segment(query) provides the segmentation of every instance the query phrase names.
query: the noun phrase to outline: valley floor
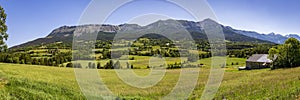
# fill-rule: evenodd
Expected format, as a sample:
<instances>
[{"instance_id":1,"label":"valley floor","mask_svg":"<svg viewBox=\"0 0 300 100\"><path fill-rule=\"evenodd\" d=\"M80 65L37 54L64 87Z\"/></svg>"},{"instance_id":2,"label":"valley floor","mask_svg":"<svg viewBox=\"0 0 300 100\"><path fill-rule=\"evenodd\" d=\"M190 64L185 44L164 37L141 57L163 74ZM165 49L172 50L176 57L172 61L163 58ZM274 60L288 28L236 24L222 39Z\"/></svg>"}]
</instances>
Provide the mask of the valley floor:
<instances>
[{"instance_id":1,"label":"valley floor","mask_svg":"<svg viewBox=\"0 0 300 100\"><path fill-rule=\"evenodd\" d=\"M0 99L72 99L85 99L76 81L74 71L72 68L63 68L42 66L10 64L0 63ZM232 99L236 100L255 99L281 99L290 100L299 98L300 92L300 67L298 68L289 69L269 70L269 69L245 71L229 70L225 71L224 78L220 88L216 95L215 99ZM142 89L129 86L120 80L114 71L115 70L98 70L101 74L104 82L114 94L117 94L120 98L135 99L158 99L169 93L176 84L180 73L180 69L176 69L172 70L167 70L165 77L156 85L154 87ZM192 99L200 98L202 93L210 71L208 68L201 68L198 81L197 86L190 97ZM146 75L151 71L148 69L135 69L134 71L139 75Z\"/></svg>"}]
</instances>

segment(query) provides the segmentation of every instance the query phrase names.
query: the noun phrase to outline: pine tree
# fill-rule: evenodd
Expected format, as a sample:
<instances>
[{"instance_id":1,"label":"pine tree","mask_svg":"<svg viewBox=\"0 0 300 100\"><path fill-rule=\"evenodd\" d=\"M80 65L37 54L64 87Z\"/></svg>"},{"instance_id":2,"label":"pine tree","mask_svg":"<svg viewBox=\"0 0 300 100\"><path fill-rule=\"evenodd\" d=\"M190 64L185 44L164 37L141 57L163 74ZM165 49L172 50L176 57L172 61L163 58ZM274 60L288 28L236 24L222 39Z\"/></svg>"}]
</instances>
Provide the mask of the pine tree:
<instances>
[{"instance_id":1,"label":"pine tree","mask_svg":"<svg viewBox=\"0 0 300 100\"><path fill-rule=\"evenodd\" d=\"M4 9L0 6L0 52L5 52L7 50L7 46L5 42L7 39L8 38L8 34L6 33L7 29L7 27L5 23L6 23L6 18L7 14L6 16Z\"/></svg>"}]
</instances>

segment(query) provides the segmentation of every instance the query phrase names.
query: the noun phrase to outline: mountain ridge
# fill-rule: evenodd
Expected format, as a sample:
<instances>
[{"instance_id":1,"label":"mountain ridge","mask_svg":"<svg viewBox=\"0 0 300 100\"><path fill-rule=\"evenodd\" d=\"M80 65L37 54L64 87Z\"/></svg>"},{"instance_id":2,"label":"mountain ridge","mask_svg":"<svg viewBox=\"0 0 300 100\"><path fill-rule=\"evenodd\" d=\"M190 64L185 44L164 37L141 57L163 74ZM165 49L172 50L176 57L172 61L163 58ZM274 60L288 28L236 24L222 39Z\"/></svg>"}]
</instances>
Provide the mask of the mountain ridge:
<instances>
[{"instance_id":1,"label":"mountain ridge","mask_svg":"<svg viewBox=\"0 0 300 100\"><path fill-rule=\"evenodd\" d=\"M172 18L167 20L160 20L145 26L141 26L137 24L122 24L118 25L100 24L92 24L73 26L62 26L53 30L50 34L43 38L39 38L35 40L31 41L16 46L10 47L12 48L16 48L34 45L44 44L56 42L72 42L72 38L75 30L79 28L79 29L82 28L99 29L102 37L103 35L105 38L98 37L97 39L103 40L101 39L113 39L112 35L113 36L119 31L124 31L133 32L137 30L147 29L157 29L163 31L168 29L160 29L163 27L154 27L158 25L165 26L172 26L176 27L176 23L180 23L185 29L189 31L194 38L199 39L207 39L206 35L201 26L201 24L206 23L204 22L215 23L221 25L222 28L225 36L225 39L234 42L266 42L264 43L270 42L280 44L284 42L288 37L298 37L299 40L300 38L298 35L292 35L284 36L276 34L262 34L252 31L247 31L234 29L231 27L222 25L213 20L209 19L207 19L198 22L185 20L173 20L177 22L172 22ZM168 32L172 33L174 31L172 30L168 30ZM279 38L278 39L273 37L277 36Z\"/></svg>"}]
</instances>

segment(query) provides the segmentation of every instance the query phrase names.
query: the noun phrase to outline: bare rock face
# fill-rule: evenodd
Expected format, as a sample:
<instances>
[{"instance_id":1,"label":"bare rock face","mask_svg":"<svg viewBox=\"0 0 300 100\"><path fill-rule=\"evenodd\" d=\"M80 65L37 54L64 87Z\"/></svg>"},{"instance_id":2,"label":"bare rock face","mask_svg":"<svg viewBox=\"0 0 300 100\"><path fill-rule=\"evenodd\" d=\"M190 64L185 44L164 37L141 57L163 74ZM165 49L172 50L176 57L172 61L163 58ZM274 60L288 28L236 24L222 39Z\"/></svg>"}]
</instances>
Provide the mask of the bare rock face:
<instances>
[{"instance_id":1,"label":"bare rock face","mask_svg":"<svg viewBox=\"0 0 300 100\"><path fill-rule=\"evenodd\" d=\"M75 33L80 33L80 34L84 33L99 32L97 31L106 32L116 32L121 29L120 28L119 26L109 25L100 25L94 24L90 24L88 25L72 26L63 26L56 29L51 32L47 37L51 37L66 36L66 34L70 34L74 34L75 31L78 31ZM69 36L71 35L67 35Z\"/></svg>"},{"instance_id":2,"label":"bare rock face","mask_svg":"<svg viewBox=\"0 0 300 100\"><path fill-rule=\"evenodd\" d=\"M211 21L213 20L207 19L201 22L197 22L184 20L174 20L168 19L170 20L160 20L158 21L143 27L136 24L128 24L114 25L102 24L104 25L96 24L83 25L75 26L63 26L53 30L47 37L51 37L64 36L67 34L72 34L76 31L75 30L81 31L78 33L88 33L97 31L111 33L115 33L120 31L125 32L131 32L138 31L144 29L152 29L167 28L162 26L181 27L182 27L189 31L198 31L198 32L202 31L201 29L201 25L199 24L206 22ZM165 30L169 30L167 29L162 29ZM172 31L171 29L170 31Z\"/></svg>"},{"instance_id":3,"label":"bare rock face","mask_svg":"<svg viewBox=\"0 0 300 100\"><path fill-rule=\"evenodd\" d=\"M203 28L204 24L211 24L220 25L223 31L226 40L233 42L244 42L267 43L278 43L270 40L275 37L274 35L266 37L265 35L254 32L249 33L248 31L243 31L234 29L228 26L224 26L211 19L206 19L199 22L183 20L175 20L169 19L167 20L160 20L145 26L140 26L136 24L123 24L119 25L97 24L93 24L74 26L63 26L53 30L49 35L43 38L40 38L14 47L22 47L36 45L51 43L57 42L72 43L73 41L73 36L91 33L96 33L98 34L96 38L99 40L113 40L116 34L116 33L120 33L125 37L120 37L126 39L131 39L136 37L142 34L157 34L161 33L168 36L169 35L176 37L181 37L183 36L177 33L188 32L192 36L194 40L207 40L207 36ZM149 37L158 37L153 35L146 35ZM265 36L264 39L260 37ZM295 37L297 36L292 36Z\"/></svg>"}]
</instances>

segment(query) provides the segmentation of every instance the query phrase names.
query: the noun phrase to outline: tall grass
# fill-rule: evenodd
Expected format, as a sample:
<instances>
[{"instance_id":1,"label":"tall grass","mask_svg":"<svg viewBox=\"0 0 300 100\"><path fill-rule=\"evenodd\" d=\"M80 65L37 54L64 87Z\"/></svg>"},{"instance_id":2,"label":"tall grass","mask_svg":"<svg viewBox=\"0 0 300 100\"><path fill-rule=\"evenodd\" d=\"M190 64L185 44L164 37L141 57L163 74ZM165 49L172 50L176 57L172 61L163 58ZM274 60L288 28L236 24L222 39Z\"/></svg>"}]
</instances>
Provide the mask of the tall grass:
<instances>
[{"instance_id":1,"label":"tall grass","mask_svg":"<svg viewBox=\"0 0 300 100\"><path fill-rule=\"evenodd\" d=\"M0 64L0 99L85 99L76 81L73 69L69 68L63 68L29 65L7 64ZM292 69L269 70L269 69L245 71L227 71L225 72L223 81L214 99L231 99L235 100L254 99L281 99L290 100L299 98L300 92L300 68L294 68ZM119 96L119 98L130 99L159 99L169 93L176 84L180 74L180 69L173 70L167 70L166 74L162 80L159 83L152 87L143 89L130 86L125 83L120 79L119 79L114 70L99 70L101 77L104 82L113 93ZM210 69L208 68L201 68L197 85L190 97L190 99L196 99L200 98L206 84ZM149 69L136 69L133 71L140 75L146 75L149 71ZM234 62L238 62L233 60L232 60Z\"/></svg>"}]
</instances>

